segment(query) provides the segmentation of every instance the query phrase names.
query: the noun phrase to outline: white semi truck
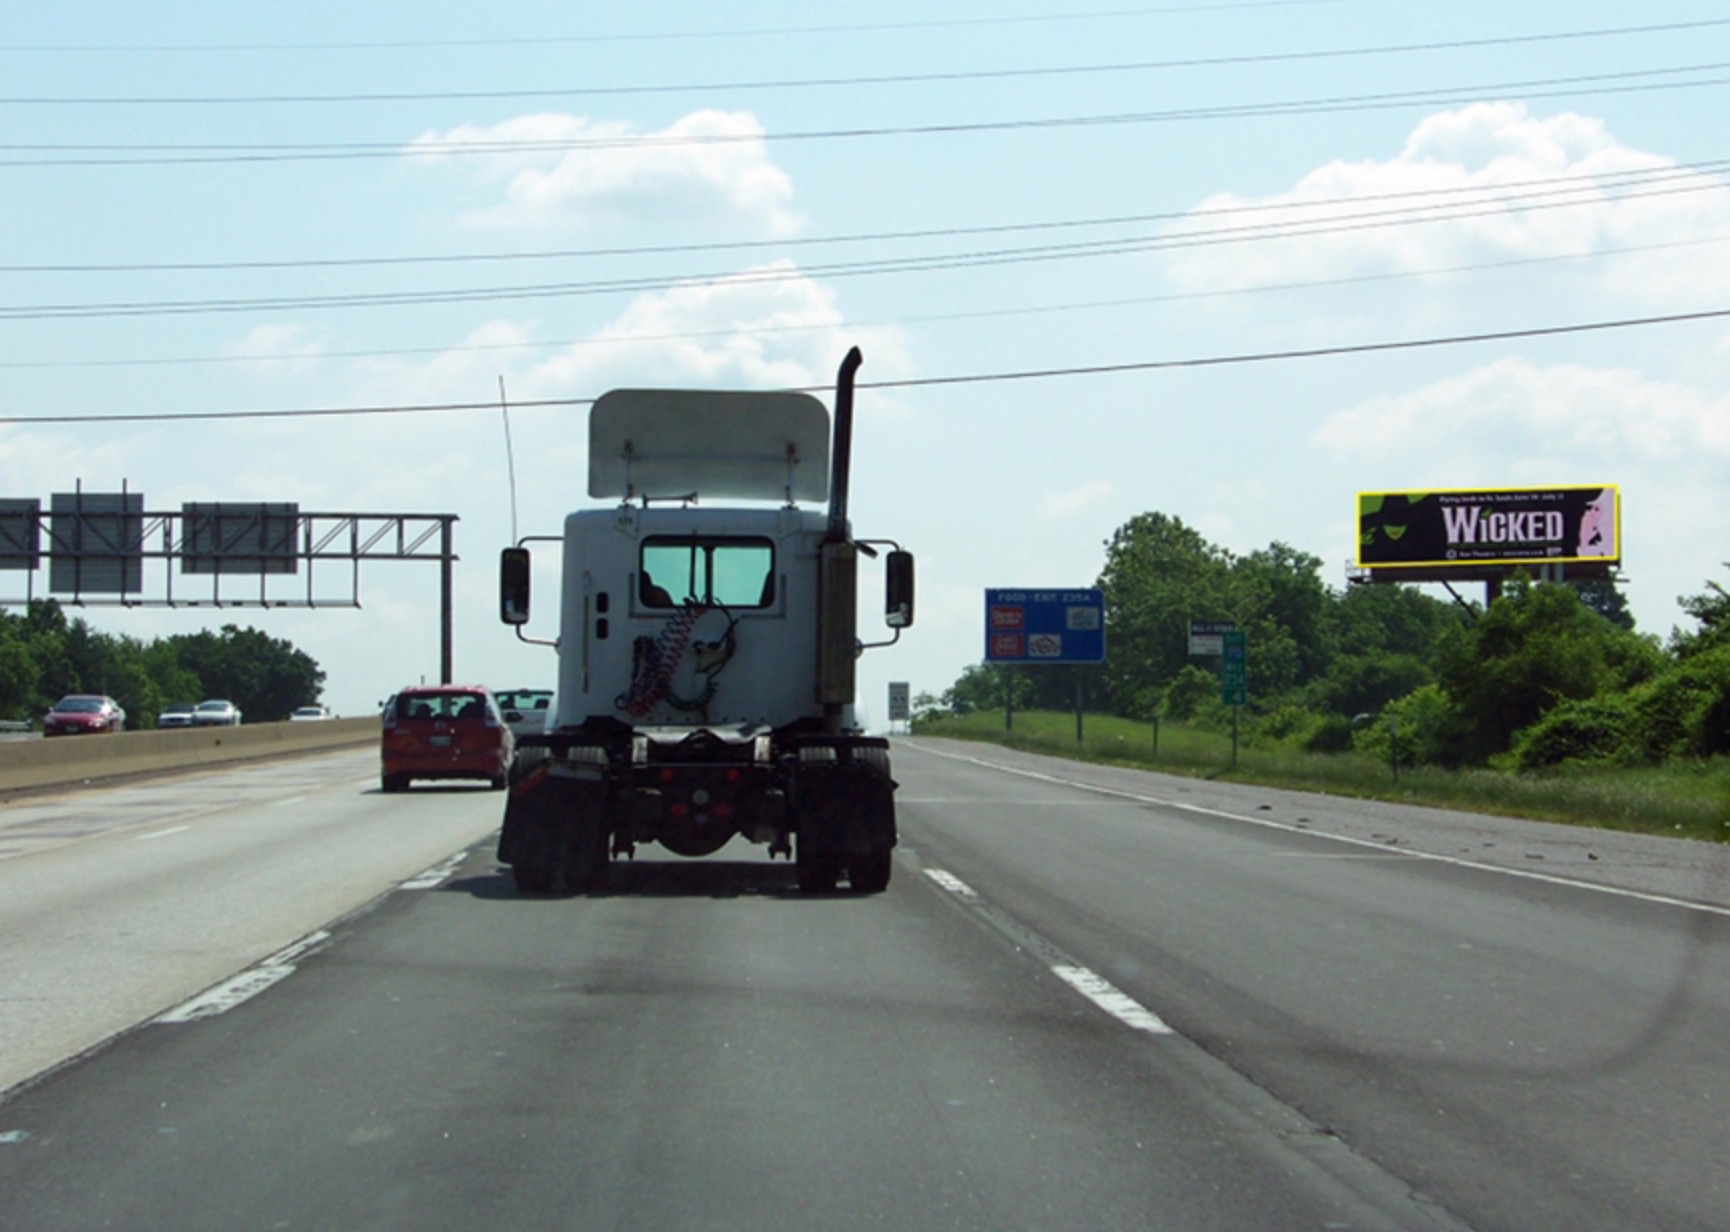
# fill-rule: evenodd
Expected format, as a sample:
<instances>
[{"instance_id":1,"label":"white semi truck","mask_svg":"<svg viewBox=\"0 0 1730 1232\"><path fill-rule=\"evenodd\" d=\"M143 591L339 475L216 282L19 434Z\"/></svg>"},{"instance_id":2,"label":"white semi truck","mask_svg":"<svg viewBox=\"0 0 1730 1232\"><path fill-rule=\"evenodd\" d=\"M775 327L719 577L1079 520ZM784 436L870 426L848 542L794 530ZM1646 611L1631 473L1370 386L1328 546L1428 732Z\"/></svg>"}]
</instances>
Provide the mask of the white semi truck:
<instances>
[{"instance_id":1,"label":"white semi truck","mask_svg":"<svg viewBox=\"0 0 1730 1232\"><path fill-rule=\"evenodd\" d=\"M602 396L590 412L588 494L611 505L568 513L563 530L556 718L518 745L498 853L523 892L578 891L604 880L612 860L652 841L681 856L708 856L737 835L794 859L802 890L832 892L844 876L855 893L886 889L897 834L887 740L865 734L854 722L858 558L883 554L889 645L913 619L913 559L893 541L853 539L847 513L854 376L863 359L854 348L839 369L834 426L821 401L804 393L623 389ZM527 538L501 553L500 616L524 638L530 614L530 559Z\"/></svg>"}]
</instances>

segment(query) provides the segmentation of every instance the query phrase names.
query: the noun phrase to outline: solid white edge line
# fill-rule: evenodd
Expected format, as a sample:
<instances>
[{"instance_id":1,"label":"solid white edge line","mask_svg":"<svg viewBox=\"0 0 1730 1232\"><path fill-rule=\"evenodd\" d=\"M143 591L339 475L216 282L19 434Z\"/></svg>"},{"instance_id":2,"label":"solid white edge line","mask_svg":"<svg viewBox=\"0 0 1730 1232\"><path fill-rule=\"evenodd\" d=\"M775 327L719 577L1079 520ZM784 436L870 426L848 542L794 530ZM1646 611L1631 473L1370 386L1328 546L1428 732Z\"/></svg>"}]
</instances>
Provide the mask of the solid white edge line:
<instances>
[{"instance_id":1,"label":"solid white edge line","mask_svg":"<svg viewBox=\"0 0 1730 1232\"><path fill-rule=\"evenodd\" d=\"M183 824L139 835L135 837L134 841L147 841L187 831L194 827L188 824Z\"/></svg>"},{"instance_id":2,"label":"solid white edge line","mask_svg":"<svg viewBox=\"0 0 1730 1232\"><path fill-rule=\"evenodd\" d=\"M914 745L906 746L920 752L1025 777L1140 803L1250 824L1287 833L1367 848L1375 851L1594 892L1730 918L1730 908L1522 869L1515 869L1435 853L1401 849L1395 853L1382 843L1308 829L1276 821L1086 783Z\"/></svg>"}]
</instances>

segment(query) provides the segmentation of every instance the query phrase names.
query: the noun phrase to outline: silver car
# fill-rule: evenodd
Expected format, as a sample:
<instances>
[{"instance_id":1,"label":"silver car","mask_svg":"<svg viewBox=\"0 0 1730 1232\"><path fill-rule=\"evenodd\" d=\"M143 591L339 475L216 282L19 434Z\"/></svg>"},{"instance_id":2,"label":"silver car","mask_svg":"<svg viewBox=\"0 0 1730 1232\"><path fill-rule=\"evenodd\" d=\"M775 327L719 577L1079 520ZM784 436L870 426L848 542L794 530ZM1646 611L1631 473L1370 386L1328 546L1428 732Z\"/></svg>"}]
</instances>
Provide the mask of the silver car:
<instances>
[{"instance_id":1,"label":"silver car","mask_svg":"<svg viewBox=\"0 0 1730 1232\"><path fill-rule=\"evenodd\" d=\"M193 716L196 708L193 703L179 702L164 705L158 714L156 721L156 728L186 728L193 725Z\"/></svg>"},{"instance_id":2,"label":"silver car","mask_svg":"<svg viewBox=\"0 0 1730 1232\"><path fill-rule=\"evenodd\" d=\"M493 696L507 725L517 738L543 733L553 703L554 693L548 689L523 688L523 689L493 690Z\"/></svg>"},{"instance_id":3,"label":"silver car","mask_svg":"<svg viewBox=\"0 0 1730 1232\"><path fill-rule=\"evenodd\" d=\"M239 726L242 721L241 711L230 701L221 699L210 699L198 704L192 714L192 725L196 727L213 726Z\"/></svg>"}]
</instances>

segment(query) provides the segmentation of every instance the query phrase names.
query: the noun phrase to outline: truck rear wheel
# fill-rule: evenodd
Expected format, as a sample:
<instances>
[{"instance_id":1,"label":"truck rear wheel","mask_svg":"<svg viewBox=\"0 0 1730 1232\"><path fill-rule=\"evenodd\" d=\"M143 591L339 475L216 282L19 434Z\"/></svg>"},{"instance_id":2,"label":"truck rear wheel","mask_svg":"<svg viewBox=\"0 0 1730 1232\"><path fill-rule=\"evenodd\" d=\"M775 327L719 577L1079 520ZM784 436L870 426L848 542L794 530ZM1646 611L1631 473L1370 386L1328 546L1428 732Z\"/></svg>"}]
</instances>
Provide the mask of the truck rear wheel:
<instances>
[{"instance_id":1,"label":"truck rear wheel","mask_svg":"<svg viewBox=\"0 0 1730 1232\"><path fill-rule=\"evenodd\" d=\"M832 855L808 854L801 849L796 856L798 885L802 892L811 894L830 893L836 889L840 872L840 861Z\"/></svg>"},{"instance_id":2,"label":"truck rear wheel","mask_svg":"<svg viewBox=\"0 0 1730 1232\"><path fill-rule=\"evenodd\" d=\"M884 892L889 884L892 868L892 853L888 849L849 858L849 880L853 891L862 894L875 894Z\"/></svg>"},{"instance_id":3,"label":"truck rear wheel","mask_svg":"<svg viewBox=\"0 0 1730 1232\"><path fill-rule=\"evenodd\" d=\"M611 835L605 823L599 818L592 817L579 820L573 823L565 855L564 877L567 891L577 893L604 885L610 870L610 847Z\"/></svg>"},{"instance_id":4,"label":"truck rear wheel","mask_svg":"<svg viewBox=\"0 0 1730 1232\"><path fill-rule=\"evenodd\" d=\"M530 894L546 894L552 889L553 875L551 867L538 863L518 863L511 866L513 879L519 893Z\"/></svg>"}]
</instances>

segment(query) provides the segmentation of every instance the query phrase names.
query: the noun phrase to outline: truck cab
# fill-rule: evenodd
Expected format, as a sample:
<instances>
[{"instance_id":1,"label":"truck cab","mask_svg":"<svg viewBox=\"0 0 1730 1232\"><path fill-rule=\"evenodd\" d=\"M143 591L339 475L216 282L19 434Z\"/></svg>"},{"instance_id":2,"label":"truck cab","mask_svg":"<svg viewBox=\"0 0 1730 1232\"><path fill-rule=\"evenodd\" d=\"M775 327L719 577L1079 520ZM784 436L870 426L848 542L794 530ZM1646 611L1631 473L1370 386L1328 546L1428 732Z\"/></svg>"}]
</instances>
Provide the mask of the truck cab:
<instances>
[{"instance_id":1,"label":"truck cab","mask_svg":"<svg viewBox=\"0 0 1730 1232\"><path fill-rule=\"evenodd\" d=\"M858 555L886 552L885 620L895 641L913 617L913 559L893 542L854 540L845 509L856 349L841 368L834 422L820 400L805 393L623 389L599 398L590 413L588 495L601 504L569 513L562 534L556 718L544 733L523 738L513 770L499 852L523 891L577 890L604 880L611 860L650 842L687 857L712 854L737 835L795 859L802 889L832 891L844 876L856 893L886 889L896 832L887 740L867 735L853 724ZM501 556L501 618L523 634L531 612L527 539Z\"/></svg>"}]
</instances>

